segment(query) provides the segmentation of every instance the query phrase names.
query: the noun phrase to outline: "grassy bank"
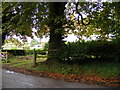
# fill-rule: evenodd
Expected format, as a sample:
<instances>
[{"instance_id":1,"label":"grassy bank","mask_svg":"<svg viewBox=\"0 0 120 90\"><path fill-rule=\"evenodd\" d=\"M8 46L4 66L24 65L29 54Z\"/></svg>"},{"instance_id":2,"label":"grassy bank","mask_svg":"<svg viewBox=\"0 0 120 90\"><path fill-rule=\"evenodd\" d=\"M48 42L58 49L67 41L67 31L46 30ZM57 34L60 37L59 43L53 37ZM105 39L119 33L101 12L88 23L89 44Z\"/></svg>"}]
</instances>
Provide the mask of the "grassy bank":
<instances>
[{"instance_id":1,"label":"grassy bank","mask_svg":"<svg viewBox=\"0 0 120 90\"><path fill-rule=\"evenodd\" d=\"M87 64L76 65L78 64L71 65L66 63L62 63L55 61L54 61L47 63L40 63L46 60L46 58L37 58L37 66L35 67L33 67L33 56L20 56L18 57L14 57L10 58L8 63L3 62L3 65L9 65L11 67L18 67L32 70L37 71L46 71L56 73L68 74L77 75L93 75L102 76L106 78L109 77L118 76L120 73L119 69L118 71L119 63L100 63L96 62Z\"/></svg>"}]
</instances>

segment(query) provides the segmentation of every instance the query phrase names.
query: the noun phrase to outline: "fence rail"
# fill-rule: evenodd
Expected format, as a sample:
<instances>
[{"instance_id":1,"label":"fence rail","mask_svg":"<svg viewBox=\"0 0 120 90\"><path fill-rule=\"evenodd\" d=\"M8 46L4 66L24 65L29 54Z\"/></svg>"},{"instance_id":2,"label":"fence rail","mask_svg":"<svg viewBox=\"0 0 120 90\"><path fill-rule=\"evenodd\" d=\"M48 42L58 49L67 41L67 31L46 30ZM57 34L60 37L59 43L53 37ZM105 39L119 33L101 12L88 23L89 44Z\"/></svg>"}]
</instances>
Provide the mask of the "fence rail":
<instances>
[{"instance_id":1,"label":"fence rail","mask_svg":"<svg viewBox=\"0 0 120 90\"><path fill-rule=\"evenodd\" d=\"M33 52L34 56L33 63L35 67L37 64L36 60L38 59L36 58L47 58L47 50L40 50L38 54L34 48ZM41 57L41 55L42 55L42 56Z\"/></svg>"},{"instance_id":2,"label":"fence rail","mask_svg":"<svg viewBox=\"0 0 120 90\"><path fill-rule=\"evenodd\" d=\"M34 50L2 50L0 53L0 55L1 59L6 61L7 64L8 60L8 52L10 56L11 55L18 56L23 56L28 54L29 52L34 55L33 62L33 63L35 67L37 63L36 62L37 58L48 58L47 54L48 54L49 51L52 52L57 51L57 49L52 50L38 50L32 49Z\"/></svg>"}]
</instances>

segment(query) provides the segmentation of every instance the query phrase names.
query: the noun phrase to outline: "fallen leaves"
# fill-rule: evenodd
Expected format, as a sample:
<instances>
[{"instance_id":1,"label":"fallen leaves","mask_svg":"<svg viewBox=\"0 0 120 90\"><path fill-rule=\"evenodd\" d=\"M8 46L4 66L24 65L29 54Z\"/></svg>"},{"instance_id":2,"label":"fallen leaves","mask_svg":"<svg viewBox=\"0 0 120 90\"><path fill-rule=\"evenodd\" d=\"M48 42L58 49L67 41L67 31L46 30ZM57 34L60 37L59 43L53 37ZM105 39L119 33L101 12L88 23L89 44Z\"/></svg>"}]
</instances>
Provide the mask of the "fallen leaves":
<instances>
[{"instance_id":1,"label":"fallen leaves","mask_svg":"<svg viewBox=\"0 0 120 90\"><path fill-rule=\"evenodd\" d=\"M45 77L49 77L55 79L63 80L73 82L80 82L89 84L100 85L111 87L116 87L120 86L120 76L106 78L106 80L104 77L95 75L81 75L83 74L79 75L73 75L69 74L65 75L60 73L56 73L45 71L34 71L27 69L15 67L10 67L7 65L3 65L3 69L4 68L18 72L24 73L27 74L35 75Z\"/></svg>"}]
</instances>

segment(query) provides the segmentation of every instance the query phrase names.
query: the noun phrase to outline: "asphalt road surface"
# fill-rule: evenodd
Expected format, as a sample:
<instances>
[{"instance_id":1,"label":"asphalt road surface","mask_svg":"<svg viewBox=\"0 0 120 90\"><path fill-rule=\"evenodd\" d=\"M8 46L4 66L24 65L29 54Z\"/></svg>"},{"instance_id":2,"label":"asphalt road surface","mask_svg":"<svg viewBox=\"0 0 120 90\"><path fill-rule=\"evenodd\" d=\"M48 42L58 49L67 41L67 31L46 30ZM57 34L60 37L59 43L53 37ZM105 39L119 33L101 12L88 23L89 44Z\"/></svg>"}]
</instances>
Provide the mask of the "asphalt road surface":
<instances>
[{"instance_id":1,"label":"asphalt road surface","mask_svg":"<svg viewBox=\"0 0 120 90\"><path fill-rule=\"evenodd\" d=\"M59 80L54 80L49 78L45 78L36 76L30 75L19 73L18 73L11 71L3 69L2 72L2 88L105 88L101 86L99 86L82 84L75 82L67 82Z\"/></svg>"}]
</instances>

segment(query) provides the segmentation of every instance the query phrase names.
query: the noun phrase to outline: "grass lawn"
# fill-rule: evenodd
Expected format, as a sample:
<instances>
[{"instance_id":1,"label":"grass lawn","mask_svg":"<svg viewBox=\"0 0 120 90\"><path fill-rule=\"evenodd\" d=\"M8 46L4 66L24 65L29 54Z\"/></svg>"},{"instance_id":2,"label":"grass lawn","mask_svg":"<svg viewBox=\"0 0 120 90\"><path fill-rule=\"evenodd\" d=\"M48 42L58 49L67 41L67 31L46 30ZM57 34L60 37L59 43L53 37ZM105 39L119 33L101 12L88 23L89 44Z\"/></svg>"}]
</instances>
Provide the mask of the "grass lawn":
<instances>
[{"instance_id":1,"label":"grass lawn","mask_svg":"<svg viewBox=\"0 0 120 90\"><path fill-rule=\"evenodd\" d=\"M76 65L78 64L71 65L63 63L55 62L57 61L49 62L48 64L40 63L46 60L46 58L37 58L37 66L35 67L33 67L33 56L18 56L20 57L15 57L9 58L9 62L7 63L3 62L3 65L10 65L10 67L18 67L32 70L37 71L47 71L57 73L67 74L78 75L84 74L85 75L93 75L102 76L106 78L108 77L117 76L120 74L120 73L119 69L118 71L119 63L100 63L96 62L87 64Z\"/></svg>"}]
</instances>

